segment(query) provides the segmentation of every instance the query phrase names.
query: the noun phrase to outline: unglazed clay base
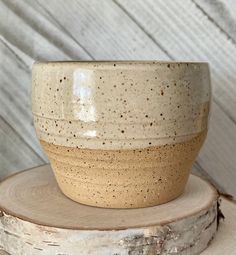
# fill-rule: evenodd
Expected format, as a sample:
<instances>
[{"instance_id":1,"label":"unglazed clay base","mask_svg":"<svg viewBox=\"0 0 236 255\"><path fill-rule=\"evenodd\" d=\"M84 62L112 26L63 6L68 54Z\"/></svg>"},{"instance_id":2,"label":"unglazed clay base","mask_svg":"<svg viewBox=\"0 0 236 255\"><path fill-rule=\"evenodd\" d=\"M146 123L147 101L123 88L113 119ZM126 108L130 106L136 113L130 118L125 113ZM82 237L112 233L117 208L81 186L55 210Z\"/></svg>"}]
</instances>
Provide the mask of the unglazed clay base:
<instances>
[{"instance_id":1,"label":"unglazed clay base","mask_svg":"<svg viewBox=\"0 0 236 255\"><path fill-rule=\"evenodd\" d=\"M65 195L74 200L81 203L96 206L115 208L136 208L156 205L167 202L179 196L183 191L193 162L205 138L205 131L186 142L169 145L159 146L136 150L93 150L58 146L41 141L43 147L50 159L56 178L61 189Z\"/></svg>"}]
</instances>

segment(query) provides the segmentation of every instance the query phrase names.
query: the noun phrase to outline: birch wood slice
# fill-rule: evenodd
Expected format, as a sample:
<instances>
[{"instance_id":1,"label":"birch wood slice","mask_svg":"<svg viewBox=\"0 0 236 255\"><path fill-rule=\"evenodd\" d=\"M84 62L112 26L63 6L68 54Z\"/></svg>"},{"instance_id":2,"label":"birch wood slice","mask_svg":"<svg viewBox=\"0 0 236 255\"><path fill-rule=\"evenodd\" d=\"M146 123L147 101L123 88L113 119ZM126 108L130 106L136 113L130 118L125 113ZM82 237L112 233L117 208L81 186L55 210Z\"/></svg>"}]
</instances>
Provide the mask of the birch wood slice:
<instances>
[{"instance_id":1,"label":"birch wood slice","mask_svg":"<svg viewBox=\"0 0 236 255\"><path fill-rule=\"evenodd\" d=\"M217 223L217 204L218 194L212 186L198 177L191 176L183 195L169 203L153 207L138 209L106 209L87 206L79 204L65 197L59 190L50 167L46 165L13 175L0 184L0 206L1 210L0 225L0 249L12 255L36 255L40 254L49 255L65 254L70 255L85 255L89 254L104 255L129 255L184 254L193 255L198 254L208 246L215 234Z\"/></svg>"}]
</instances>

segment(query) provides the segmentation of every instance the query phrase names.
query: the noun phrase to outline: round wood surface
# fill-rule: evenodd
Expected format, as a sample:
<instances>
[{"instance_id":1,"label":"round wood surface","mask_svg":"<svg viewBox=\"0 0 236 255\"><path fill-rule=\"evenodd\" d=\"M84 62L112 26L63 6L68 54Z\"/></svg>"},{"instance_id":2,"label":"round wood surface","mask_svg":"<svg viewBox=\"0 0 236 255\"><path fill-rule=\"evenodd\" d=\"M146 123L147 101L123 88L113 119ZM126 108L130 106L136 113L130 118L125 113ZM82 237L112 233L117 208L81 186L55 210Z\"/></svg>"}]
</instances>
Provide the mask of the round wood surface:
<instances>
[{"instance_id":1,"label":"round wood surface","mask_svg":"<svg viewBox=\"0 0 236 255\"><path fill-rule=\"evenodd\" d=\"M184 194L175 200L166 204L153 207L137 209L108 209L91 207L74 202L63 195L60 191L57 185L51 169L49 165L43 166L21 172L8 178L0 184L0 209L6 213L27 221L46 226L69 229L100 230L113 230L161 225L194 215L210 207L216 200L218 195L214 188L208 183L198 177L191 175Z\"/></svg>"}]
</instances>

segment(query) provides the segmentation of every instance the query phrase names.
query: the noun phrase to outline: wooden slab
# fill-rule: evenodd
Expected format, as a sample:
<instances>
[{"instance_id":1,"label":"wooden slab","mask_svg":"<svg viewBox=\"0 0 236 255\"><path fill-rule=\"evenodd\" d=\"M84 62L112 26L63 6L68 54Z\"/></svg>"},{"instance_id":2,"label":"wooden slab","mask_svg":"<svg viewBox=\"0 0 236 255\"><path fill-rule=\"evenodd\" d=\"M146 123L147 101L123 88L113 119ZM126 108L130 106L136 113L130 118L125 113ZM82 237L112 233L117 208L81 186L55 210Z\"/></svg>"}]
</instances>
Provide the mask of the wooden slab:
<instances>
[{"instance_id":1,"label":"wooden slab","mask_svg":"<svg viewBox=\"0 0 236 255\"><path fill-rule=\"evenodd\" d=\"M12 176L0 184L0 207L5 212L25 220L39 224L61 228L73 229L100 230L112 230L142 227L153 225L160 225L193 215L208 208L215 200L217 195L215 190L206 182L195 176L191 176L184 194L173 202L154 207L150 207L142 209L131 209L133 210L121 209L116 210L92 207L83 205L72 201L64 196L59 189L57 185L51 169L49 165L45 165L28 171L24 171L18 174Z\"/></svg>"},{"instance_id":2,"label":"wooden slab","mask_svg":"<svg viewBox=\"0 0 236 255\"><path fill-rule=\"evenodd\" d=\"M170 254L177 250L179 254L198 254L207 247L216 232L217 218L217 203L218 195L216 191L210 184L195 176L191 176L184 194L174 201L158 206L139 209L108 209L91 207L76 203L64 196L59 190L49 165L45 165L11 176L0 184L0 206L1 210L0 225L0 248L13 255L28 254L32 255L41 254L57 254L84 255L88 254L105 255L115 254L120 255L141 254L145 255L156 254Z\"/></svg>"},{"instance_id":3,"label":"wooden slab","mask_svg":"<svg viewBox=\"0 0 236 255\"><path fill-rule=\"evenodd\" d=\"M200 254L202 255L218 255L227 254L232 255L236 254L236 223L235 219L236 211L236 204L234 201L230 201L224 197L221 197L220 200L221 200L220 207L225 217L225 221L221 221L219 226L218 231L213 241L211 242L209 247ZM10 254L2 250L0 250L0 255L8 255ZM152 255L156 255L154 252L153 254L149 254Z\"/></svg>"}]
</instances>

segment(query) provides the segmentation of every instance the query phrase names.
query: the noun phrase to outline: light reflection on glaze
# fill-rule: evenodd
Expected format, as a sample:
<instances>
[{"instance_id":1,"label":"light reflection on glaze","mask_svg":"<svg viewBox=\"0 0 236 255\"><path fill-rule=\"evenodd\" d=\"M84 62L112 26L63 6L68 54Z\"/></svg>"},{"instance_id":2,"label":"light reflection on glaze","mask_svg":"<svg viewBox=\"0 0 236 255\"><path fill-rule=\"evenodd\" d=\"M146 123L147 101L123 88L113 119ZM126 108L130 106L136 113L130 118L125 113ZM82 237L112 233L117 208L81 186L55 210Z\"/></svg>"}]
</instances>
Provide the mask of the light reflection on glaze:
<instances>
[{"instance_id":1,"label":"light reflection on glaze","mask_svg":"<svg viewBox=\"0 0 236 255\"><path fill-rule=\"evenodd\" d=\"M84 132L83 135L83 136L88 137L96 137L97 135L97 134L96 130L88 130Z\"/></svg>"},{"instance_id":2,"label":"light reflection on glaze","mask_svg":"<svg viewBox=\"0 0 236 255\"><path fill-rule=\"evenodd\" d=\"M91 122L96 121L97 117L96 114L96 110L93 93L94 93L93 89L91 86L91 82L93 78L93 71L89 70L77 69L73 72L73 98L74 112L74 116L81 121L86 122ZM79 106L79 111L78 109Z\"/></svg>"}]
</instances>

